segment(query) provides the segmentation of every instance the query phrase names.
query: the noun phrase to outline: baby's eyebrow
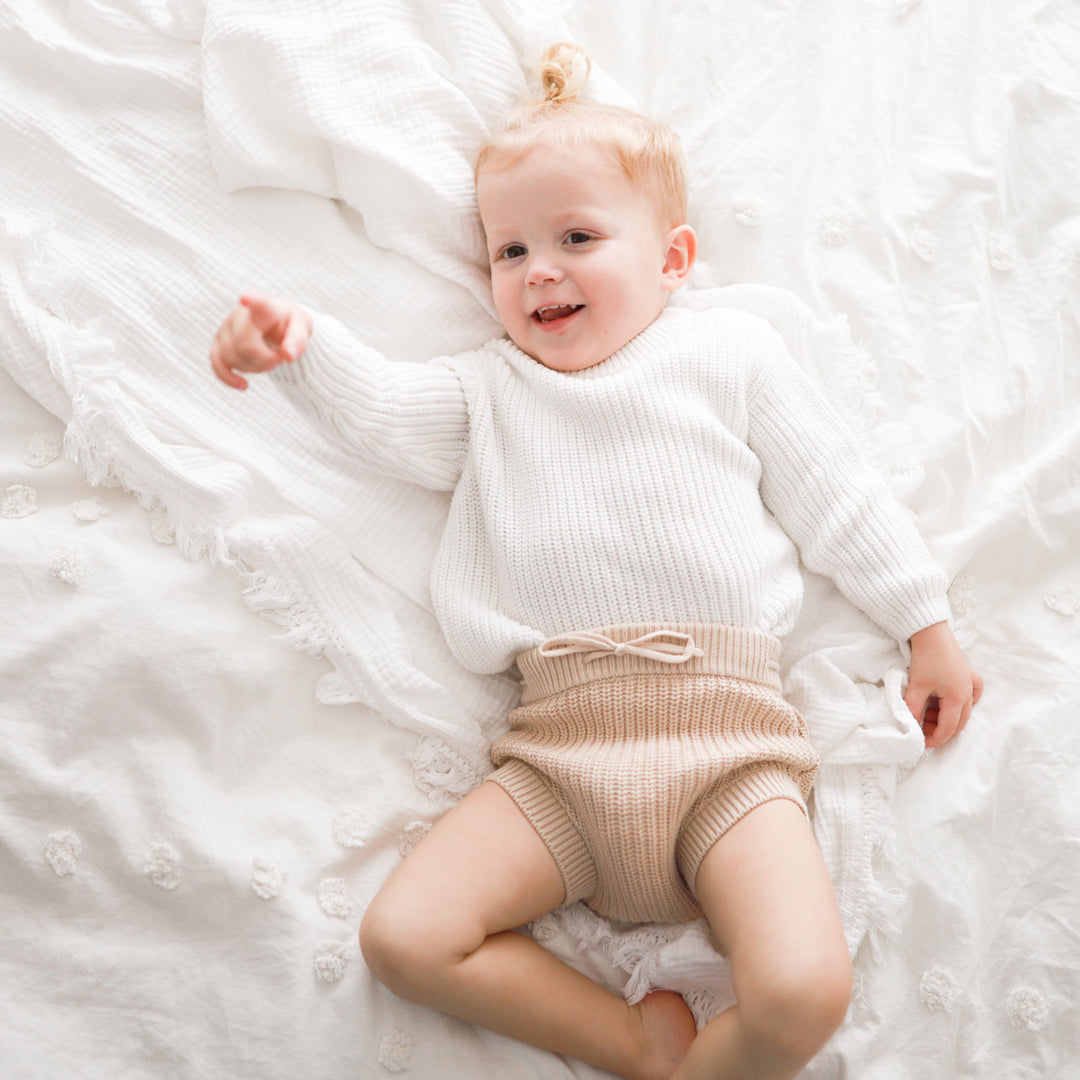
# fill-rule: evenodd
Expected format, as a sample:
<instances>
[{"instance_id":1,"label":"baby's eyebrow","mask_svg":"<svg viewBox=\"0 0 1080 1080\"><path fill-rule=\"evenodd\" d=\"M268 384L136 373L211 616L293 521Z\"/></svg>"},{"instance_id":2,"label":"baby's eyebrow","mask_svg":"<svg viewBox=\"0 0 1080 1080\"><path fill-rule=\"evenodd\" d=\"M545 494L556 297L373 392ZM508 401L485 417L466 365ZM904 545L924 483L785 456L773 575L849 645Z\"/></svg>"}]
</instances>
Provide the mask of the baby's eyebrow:
<instances>
[{"instance_id":1,"label":"baby's eyebrow","mask_svg":"<svg viewBox=\"0 0 1080 1080\"><path fill-rule=\"evenodd\" d=\"M556 215L554 220L558 223L574 223L586 221L598 224L604 219L603 209L596 207L574 207Z\"/></svg>"},{"instance_id":2,"label":"baby's eyebrow","mask_svg":"<svg viewBox=\"0 0 1080 1080\"><path fill-rule=\"evenodd\" d=\"M610 216L597 211L590 211L586 213L569 214L559 223L559 231L566 232L579 230L601 235L610 234L617 226Z\"/></svg>"},{"instance_id":3,"label":"baby's eyebrow","mask_svg":"<svg viewBox=\"0 0 1080 1080\"><path fill-rule=\"evenodd\" d=\"M490 247L498 247L514 241L518 235L516 229L513 232L508 229L501 230L497 229L488 229L484 229L485 240Z\"/></svg>"}]
</instances>

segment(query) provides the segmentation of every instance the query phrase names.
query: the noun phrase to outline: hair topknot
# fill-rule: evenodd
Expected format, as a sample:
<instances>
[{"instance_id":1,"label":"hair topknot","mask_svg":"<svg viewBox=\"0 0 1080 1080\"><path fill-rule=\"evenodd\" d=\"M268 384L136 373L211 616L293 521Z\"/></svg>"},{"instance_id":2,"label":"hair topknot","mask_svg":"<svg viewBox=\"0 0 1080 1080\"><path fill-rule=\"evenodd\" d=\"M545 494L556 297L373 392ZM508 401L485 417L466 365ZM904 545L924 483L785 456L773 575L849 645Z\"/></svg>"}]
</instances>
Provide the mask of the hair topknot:
<instances>
[{"instance_id":1,"label":"hair topknot","mask_svg":"<svg viewBox=\"0 0 1080 1080\"><path fill-rule=\"evenodd\" d=\"M591 63L584 49L574 43L560 42L549 47L542 59L538 71L542 92L535 103L575 101L591 72Z\"/></svg>"},{"instance_id":2,"label":"hair topknot","mask_svg":"<svg viewBox=\"0 0 1080 1080\"><path fill-rule=\"evenodd\" d=\"M629 179L652 199L666 224L677 225L686 221L686 184L685 165L678 136L667 124L622 107L581 100L580 92L590 75L591 63L585 50L574 43L560 42L548 47L538 68L542 92L512 112L502 128L494 132L479 149L474 160L474 179L478 180L484 171L508 168L539 146L564 149L576 153L595 147L612 154Z\"/></svg>"}]
</instances>

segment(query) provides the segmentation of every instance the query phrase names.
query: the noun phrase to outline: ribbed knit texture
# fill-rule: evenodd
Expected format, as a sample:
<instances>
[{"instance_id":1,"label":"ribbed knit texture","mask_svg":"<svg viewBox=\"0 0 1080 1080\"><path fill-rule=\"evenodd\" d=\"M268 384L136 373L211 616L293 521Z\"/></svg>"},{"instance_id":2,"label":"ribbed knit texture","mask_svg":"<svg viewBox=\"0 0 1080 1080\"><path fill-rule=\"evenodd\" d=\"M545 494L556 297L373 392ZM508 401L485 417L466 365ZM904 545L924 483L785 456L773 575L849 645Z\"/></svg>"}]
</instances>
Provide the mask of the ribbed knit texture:
<instances>
[{"instance_id":1,"label":"ribbed knit texture","mask_svg":"<svg viewBox=\"0 0 1080 1080\"><path fill-rule=\"evenodd\" d=\"M607 677L657 673L666 670L673 673L725 675L761 684L777 692L781 689L779 670L780 642L770 635L749 629L698 624L681 624L673 628L688 635L703 654L668 667L646 658L632 655L607 655L592 659L581 653L554 657L546 656L536 648L517 657L517 666L524 681L520 704L526 705L574 686ZM658 628L652 624L622 624L609 635L616 641L631 641ZM601 627L600 633L609 634L608 630Z\"/></svg>"},{"instance_id":2,"label":"ribbed knit texture","mask_svg":"<svg viewBox=\"0 0 1080 1080\"><path fill-rule=\"evenodd\" d=\"M508 792L544 841L563 874L567 901L584 900L602 915L628 921L680 922L702 914L691 889L703 857L731 826L760 804L779 798L792 800L804 808L818 763L801 716L780 697L774 664L780 645L762 634L720 627L680 626L706 654L676 666L636 656L608 656L588 663L579 655L543 657L534 649L518 661L526 680L522 706L509 714L513 730L493 747L494 780ZM616 641L629 641L643 630L639 625L603 629Z\"/></svg>"},{"instance_id":3,"label":"ribbed knit texture","mask_svg":"<svg viewBox=\"0 0 1080 1080\"><path fill-rule=\"evenodd\" d=\"M796 543L808 568L831 577L845 595L898 640L949 616L945 576L933 563L908 513L865 459L857 442L788 354L780 334L758 316L727 308L696 313L670 307L638 337L601 364L572 374L550 371L502 338L474 352L425 364L392 363L356 343L334 320L317 316L315 336L301 363L278 368L277 378L297 405L334 439L374 468L455 494L430 581L433 607L451 648L464 666L479 673L506 670L517 655L560 633L610 624L691 622L746 627L781 638L792 628L803 596Z\"/></svg>"}]
</instances>

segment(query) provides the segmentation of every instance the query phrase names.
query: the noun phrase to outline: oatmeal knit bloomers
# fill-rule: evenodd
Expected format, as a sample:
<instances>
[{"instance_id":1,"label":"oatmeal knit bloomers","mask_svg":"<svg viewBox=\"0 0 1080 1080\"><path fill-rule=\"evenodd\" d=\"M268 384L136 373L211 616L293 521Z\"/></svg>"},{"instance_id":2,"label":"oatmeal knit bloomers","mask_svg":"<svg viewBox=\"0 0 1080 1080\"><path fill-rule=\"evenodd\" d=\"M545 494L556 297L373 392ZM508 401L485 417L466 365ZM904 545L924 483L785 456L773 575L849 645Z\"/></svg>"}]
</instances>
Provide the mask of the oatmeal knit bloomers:
<instances>
[{"instance_id":1,"label":"oatmeal knit bloomers","mask_svg":"<svg viewBox=\"0 0 1080 1080\"><path fill-rule=\"evenodd\" d=\"M819 762L800 714L780 696L779 640L762 632L718 625L622 625L553 638L516 658L524 683L521 705L510 714L511 731L495 743L492 754L497 771L490 777L512 797L553 855L566 885L565 904L581 899L603 916L634 922L681 922L702 915L692 889L700 864L711 846L736 822L757 806L775 799L791 799L803 809Z\"/></svg>"}]
</instances>

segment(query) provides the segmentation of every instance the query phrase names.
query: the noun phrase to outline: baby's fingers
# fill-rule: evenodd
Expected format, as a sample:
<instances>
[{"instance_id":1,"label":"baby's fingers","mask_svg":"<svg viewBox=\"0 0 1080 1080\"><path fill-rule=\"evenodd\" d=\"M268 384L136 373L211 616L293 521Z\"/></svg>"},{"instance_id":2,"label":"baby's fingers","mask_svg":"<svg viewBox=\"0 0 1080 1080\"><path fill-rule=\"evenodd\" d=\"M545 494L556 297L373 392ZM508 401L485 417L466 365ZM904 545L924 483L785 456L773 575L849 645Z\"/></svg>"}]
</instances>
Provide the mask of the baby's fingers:
<instances>
[{"instance_id":1,"label":"baby's fingers","mask_svg":"<svg viewBox=\"0 0 1080 1080\"><path fill-rule=\"evenodd\" d=\"M245 318L229 319L220 330L216 340L221 350L223 358L228 366L247 372L259 373L271 370L287 359L280 346L259 331L252 320ZM238 310L244 312L244 307Z\"/></svg>"},{"instance_id":2,"label":"baby's fingers","mask_svg":"<svg viewBox=\"0 0 1080 1080\"><path fill-rule=\"evenodd\" d=\"M959 700L939 700L935 718L931 719L928 713L924 726L925 736L925 745L929 748L940 746L947 742L963 728L970 706L965 707Z\"/></svg>"},{"instance_id":3,"label":"baby's fingers","mask_svg":"<svg viewBox=\"0 0 1080 1080\"><path fill-rule=\"evenodd\" d=\"M914 718L921 723L927 710L931 697L931 691L929 687L920 685L910 680L904 696L904 701Z\"/></svg>"},{"instance_id":4,"label":"baby's fingers","mask_svg":"<svg viewBox=\"0 0 1080 1080\"><path fill-rule=\"evenodd\" d=\"M280 349L286 359L290 361L296 360L303 354L310 336L311 330L307 315L302 312L295 312L288 320L283 338L280 344Z\"/></svg>"},{"instance_id":5,"label":"baby's fingers","mask_svg":"<svg viewBox=\"0 0 1080 1080\"><path fill-rule=\"evenodd\" d=\"M971 703L973 707L980 699L982 695L984 687L984 679L976 672L972 670L971 675L973 689Z\"/></svg>"},{"instance_id":6,"label":"baby's fingers","mask_svg":"<svg viewBox=\"0 0 1080 1080\"><path fill-rule=\"evenodd\" d=\"M904 697L905 703L920 726L924 734L925 745L929 748L941 745L951 737L955 730L957 719L948 712L948 703L933 693L932 687L910 682Z\"/></svg>"},{"instance_id":7,"label":"baby's fingers","mask_svg":"<svg viewBox=\"0 0 1080 1080\"><path fill-rule=\"evenodd\" d=\"M256 330L248 323L241 323L238 331L234 320L230 319L219 328L210 352L211 365L217 377L231 387L241 390L247 389L249 384L238 372L258 373L269 370L281 363L283 358L273 346L268 346Z\"/></svg>"},{"instance_id":8,"label":"baby's fingers","mask_svg":"<svg viewBox=\"0 0 1080 1080\"><path fill-rule=\"evenodd\" d=\"M290 301L268 298L258 293L246 293L241 298L239 310L247 316L247 325L254 328L261 336L262 342L272 350L275 363L297 360L304 351L311 333L310 317L300 306Z\"/></svg>"},{"instance_id":9,"label":"baby's fingers","mask_svg":"<svg viewBox=\"0 0 1080 1080\"><path fill-rule=\"evenodd\" d=\"M216 342L210 353L211 366L218 378L227 385L238 390L246 390L249 385L247 381L232 370L224 362Z\"/></svg>"},{"instance_id":10,"label":"baby's fingers","mask_svg":"<svg viewBox=\"0 0 1080 1080\"><path fill-rule=\"evenodd\" d=\"M267 335L273 340L280 340L280 330L287 319L288 313L282 306L266 295L256 291L250 291L240 296L240 303L248 310L252 321L261 334Z\"/></svg>"}]
</instances>

